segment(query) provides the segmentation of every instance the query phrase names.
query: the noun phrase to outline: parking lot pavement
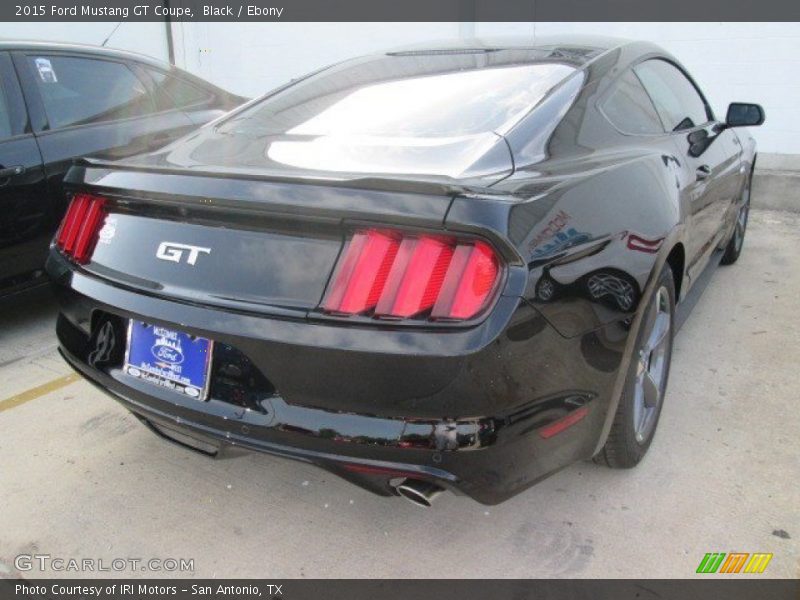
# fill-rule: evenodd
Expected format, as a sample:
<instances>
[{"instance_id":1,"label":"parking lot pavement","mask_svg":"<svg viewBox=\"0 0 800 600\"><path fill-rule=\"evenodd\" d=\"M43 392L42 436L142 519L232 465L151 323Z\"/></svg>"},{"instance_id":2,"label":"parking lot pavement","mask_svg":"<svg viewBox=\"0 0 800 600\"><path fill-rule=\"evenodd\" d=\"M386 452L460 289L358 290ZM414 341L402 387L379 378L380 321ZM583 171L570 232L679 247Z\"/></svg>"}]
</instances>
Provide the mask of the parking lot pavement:
<instances>
[{"instance_id":1,"label":"parking lot pavement","mask_svg":"<svg viewBox=\"0 0 800 600\"><path fill-rule=\"evenodd\" d=\"M159 440L114 402L83 381L73 381L56 352L53 335L54 305L46 295L0 312L0 486L0 576L15 575L14 558L21 554L48 554L53 557L102 559L107 567L114 558L194 559L194 571L182 576L226 577L690 577L706 552L774 552L764 576L797 577L800 530L800 412L797 407L800 271L800 214L754 211L742 258L736 266L719 268L676 341L673 367L659 431L647 459L633 471L614 471L589 463L575 464L500 506L486 507L467 499L446 494L428 511L401 500L375 497L313 467L273 457L250 455L233 460L213 461ZM94 575L89 573L41 571L22 572L26 577ZM166 573L124 570L119 576L170 576Z\"/></svg>"}]
</instances>

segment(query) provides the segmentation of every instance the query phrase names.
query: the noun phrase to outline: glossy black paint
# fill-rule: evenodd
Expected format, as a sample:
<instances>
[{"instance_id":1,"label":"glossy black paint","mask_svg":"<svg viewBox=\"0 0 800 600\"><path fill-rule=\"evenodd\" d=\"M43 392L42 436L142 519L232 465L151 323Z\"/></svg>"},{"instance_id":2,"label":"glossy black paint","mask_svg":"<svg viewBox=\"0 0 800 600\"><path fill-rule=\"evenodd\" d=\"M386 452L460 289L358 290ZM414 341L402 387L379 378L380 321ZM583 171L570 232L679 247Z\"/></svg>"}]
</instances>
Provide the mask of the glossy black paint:
<instances>
[{"instance_id":1,"label":"glossy black paint","mask_svg":"<svg viewBox=\"0 0 800 600\"><path fill-rule=\"evenodd\" d=\"M366 155L359 170L330 160L315 170L269 158L271 143L320 144L286 132L237 133L225 125L245 116L246 107L214 127L206 127L156 153L119 162L85 161L65 179L69 190L90 190L110 198L113 236L98 246L89 264L78 267L54 249L47 263L62 307L58 330L62 354L75 368L169 438L194 439L205 449L242 447L310 461L383 495L392 494L391 480L406 476L427 479L488 504L500 502L570 463L593 456L603 446L615 412L641 318L639 308L665 262L672 267L682 300L730 237L741 194L756 158L753 138L713 120L676 131L645 135L623 134L601 110L622 75L646 59L675 60L651 44L583 39L464 47L452 52L389 54L346 63L303 80L302 97L319 111L389 73L400 78L531 63L567 65L573 70L501 134L455 176L450 156L422 165L409 174L377 171L375 157ZM490 242L506 262L502 286L492 310L467 323L378 322L367 316L346 319L322 314L318 306L345 237L355 226L373 224L480 237ZM91 360L101 323L132 317L212 338L227 349L215 359L215 380L229 382L204 404L130 379L112 353L104 364ZM155 259L155 245L163 239L213 247L211 255L191 269ZM561 418L586 414L559 434L550 427ZM257 372L264 382L230 380L230 373ZM433 146L450 153L450 143L432 135L424 157ZM405 139L398 150L404 165L415 142ZM385 152L392 144L392 134L371 140ZM332 142L338 149L350 141L340 136ZM125 342L119 329L113 347Z\"/></svg>"},{"instance_id":2,"label":"glossy black paint","mask_svg":"<svg viewBox=\"0 0 800 600\"><path fill-rule=\"evenodd\" d=\"M102 48L59 44L0 42L0 75L1 87L11 118L11 134L0 141L0 296L13 293L33 284L44 282L44 265L50 240L67 207L62 181L75 159L86 156L114 159L155 150L242 103L244 99L231 94L178 69L139 55ZM154 89L153 73L168 73L207 93L207 99L190 106L180 108L165 104L160 98L146 114L128 118L114 118L73 126L53 127L48 119L36 81L37 74L29 61L36 56L80 58L125 65L153 95Z\"/></svg>"}]
</instances>

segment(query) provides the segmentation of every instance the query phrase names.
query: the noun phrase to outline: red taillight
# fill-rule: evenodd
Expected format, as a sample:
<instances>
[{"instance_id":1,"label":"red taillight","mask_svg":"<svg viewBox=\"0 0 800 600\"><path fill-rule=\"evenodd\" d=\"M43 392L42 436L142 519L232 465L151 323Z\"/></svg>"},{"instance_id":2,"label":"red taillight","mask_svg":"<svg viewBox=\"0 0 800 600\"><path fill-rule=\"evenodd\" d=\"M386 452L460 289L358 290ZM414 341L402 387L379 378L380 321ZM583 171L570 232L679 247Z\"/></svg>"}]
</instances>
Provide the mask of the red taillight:
<instances>
[{"instance_id":1,"label":"red taillight","mask_svg":"<svg viewBox=\"0 0 800 600\"><path fill-rule=\"evenodd\" d=\"M499 274L498 261L492 249L484 242L477 242L471 247L458 247L446 277L443 287L443 292L437 300L432 313L433 318L468 319L480 310L494 286Z\"/></svg>"},{"instance_id":2,"label":"red taillight","mask_svg":"<svg viewBox=\"0 0 800 600\"><path fill-rule=\"evenodd\" d=\"M332 285L323 305L326 311L347 314L357 314L375 307L400 244L398 237L379 231L359 232L353 236L341 261Z\"/></svg>"},{"instance_id":3,"label":"red taillight","mask_svg":"<svg viewBox=\"0 0 800 600\"><path fill-rule=\"evenodd\" d=\"M56 245L68 256L79 263L87 262L97 240L99 230L106 214L105 209L106 200L101 197L88 194L77 194L70 203L56 237Z\"/></svg>"},{"instance_id":4,"label":"red taillight","mask_svg":"<svg viewBox=\"0 0 800 600\"><path fill-rule=\"evenodd\" d=\"M387 319L400 319L423 316L436 320L465 320L474 317L486 307L499 281L500 271L499 258L486 242L423 234L417 235L381 230L357 231L348 242L322 304L325 312L342 315L367 315Z\"/></svg>"}]
</instances>

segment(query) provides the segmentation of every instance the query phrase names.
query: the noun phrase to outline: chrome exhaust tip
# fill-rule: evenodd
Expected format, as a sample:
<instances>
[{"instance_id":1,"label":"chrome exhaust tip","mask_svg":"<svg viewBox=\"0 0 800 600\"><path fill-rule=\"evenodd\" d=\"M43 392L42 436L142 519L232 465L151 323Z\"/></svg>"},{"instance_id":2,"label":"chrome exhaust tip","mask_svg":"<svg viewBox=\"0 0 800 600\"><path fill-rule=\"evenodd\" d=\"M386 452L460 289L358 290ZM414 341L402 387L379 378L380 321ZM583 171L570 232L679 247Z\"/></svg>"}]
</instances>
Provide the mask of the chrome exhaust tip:
<instances>
[{"instance_id":1,"label":"chrome exhaust tip","mask_svg":"<svg viewBox=\"0 0 800 600\"><path fill-rule=\"evenodd\" d=\"M444 490L439 486L433 483L420 480L406 479L395 488L399 495L405 498L417 506L426 508L430 508L433 502Z\"/></svg>"}]
</instances>

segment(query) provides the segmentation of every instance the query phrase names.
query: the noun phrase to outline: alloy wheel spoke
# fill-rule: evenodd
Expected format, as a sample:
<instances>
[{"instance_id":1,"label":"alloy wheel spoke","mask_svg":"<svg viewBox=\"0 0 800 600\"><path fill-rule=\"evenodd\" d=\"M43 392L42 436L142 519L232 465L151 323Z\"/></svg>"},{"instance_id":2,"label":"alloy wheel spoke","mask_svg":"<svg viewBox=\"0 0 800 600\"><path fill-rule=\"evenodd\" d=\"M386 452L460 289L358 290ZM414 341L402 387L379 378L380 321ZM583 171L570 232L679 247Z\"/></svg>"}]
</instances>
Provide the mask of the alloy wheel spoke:
<instances>
[{"instance_id":1,"label":"alloy wheel spoke","mask_svg":"<svg viewBox=\"0 0 800 600\"><path fill-rule=\"evenodd\" d=\"M663 312L659 312L647 343L647 350L652 352L660 348L664 342L669 332L669 324L670 318L668 314Z\"/></svg>"},{"instance_id":2,"label":"alloy wheel spoke","mask_svg":"<svg viewBox=\"0 0 800 600\"><path fill-rule=\"evenodd\" d=\"M655 408L658 404L660 393L659 386L649 371L645 371L642 380L644 404L646 408Z\"/></svg>"},{"instance_id":3,"label":"alloy wheel spoke","mask_svg":"<svg viewBox=\"0 0 800 600\"><path fill-rule=\"evenodd\" d=\"M672 324L671 303L667 287L661 286L656 292L645 312L642 323L643 337L636 358L636 370L632 420L636 438L640 443L647 439L652 431L661 401L663 383L665 379L671 341L670 334Z\"/></svg>"},{"instance_id":4,"label":"alloy wheel spoke","mask_svg":"<svg viewBox=\"0 0 800 600\"><path fill-rule=\"evenodd\" d=\"M649 341L655 329L658 313L658 304L655 303L647 309L642 326L646 335L644 344L644 349L645 351L649 350Z\"/></svg>"},{"instance_id":5,"label":"alloy wheel spoke","mask_svg":"<svg viewBox=\"0 0 800 600\"><path fill-rule=\"evenodd\" d=\"M637 437L641 435L645 414L647 410L644 405L644 391L642 390L641 377L640 375L636 391L636 395L633 400L633 429L636 433Z\"/></svg>"}]
</instances>

